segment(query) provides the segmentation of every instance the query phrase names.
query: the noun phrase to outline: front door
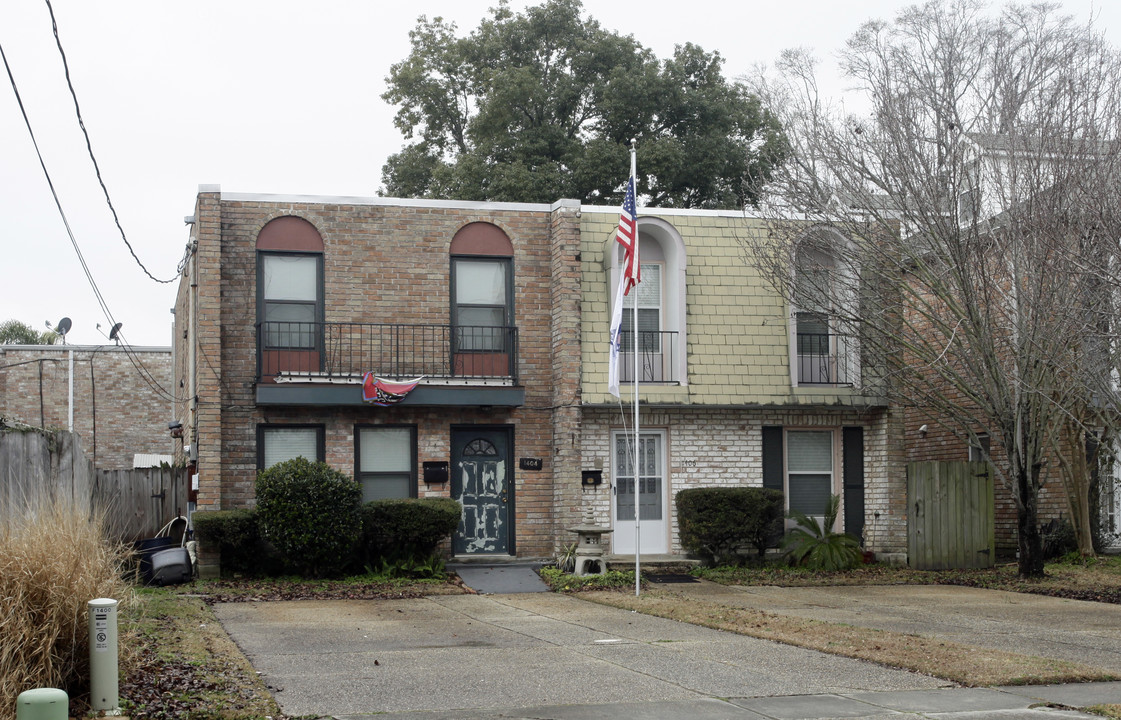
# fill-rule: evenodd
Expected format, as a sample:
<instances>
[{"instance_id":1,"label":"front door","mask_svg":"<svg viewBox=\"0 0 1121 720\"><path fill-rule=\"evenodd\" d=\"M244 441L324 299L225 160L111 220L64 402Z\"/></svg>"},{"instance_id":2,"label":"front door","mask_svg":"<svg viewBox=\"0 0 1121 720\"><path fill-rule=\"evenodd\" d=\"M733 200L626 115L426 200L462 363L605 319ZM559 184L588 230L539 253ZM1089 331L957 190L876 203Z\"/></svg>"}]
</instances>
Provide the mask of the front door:
<instances>
[{"instance_id":1,"label":"front door","mask_svg":"<svg viewBox=\"0 0 1121 720\"><path fill-rule=\"evenodd\" d=\"M453 428L451 438L452 475L451 482L451 496L462 504L461 520L452 540L453 553L457 555L476 554L510 554L511 548L513 513L513 488L511 482L510 443L510 429L480 426Z\"/></svg>"},{"instance_id":2,"label":"front door","mask_svg":"<svg viewBox=\"0 0 1121 720\"><path fill-rule=\"evenodd\" d=\"M638 486L639 492L639 540L640 554L660 554L668 552L665 461L665 434L661 431L640 433ZM635 554L635 457L632 434L620 431L613 433L614 470L614 491L612 547L615 554Z\"/></svg>"}]
</instances>

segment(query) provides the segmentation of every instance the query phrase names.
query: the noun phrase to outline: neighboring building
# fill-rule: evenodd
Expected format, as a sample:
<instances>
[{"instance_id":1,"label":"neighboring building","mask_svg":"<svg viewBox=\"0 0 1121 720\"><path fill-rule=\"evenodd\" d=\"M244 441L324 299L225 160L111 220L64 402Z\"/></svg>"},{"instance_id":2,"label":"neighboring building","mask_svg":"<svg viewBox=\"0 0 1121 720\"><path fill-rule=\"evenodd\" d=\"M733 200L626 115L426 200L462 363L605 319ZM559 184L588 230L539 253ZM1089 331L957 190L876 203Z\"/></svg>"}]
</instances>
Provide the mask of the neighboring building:
<instances>
[{"instance_id":1,"label":"neighboring building","mask_svg":"<svg viewBox=\"0 0 1121 720\"><path fill-rule=\"evenodd\" d=\"M452 496L464 504L464 520L451 541L456 555L548 557L554 553L560 528L580 520L572 511L579 493L579 207L565 200L552 205L228 194L204 185L198 195L186 265L176 306L176 381L194 401L176 408L198 479L198 510L251 507L257 470L298 455L324 461L359 480L364 498ZM421 380L400 402L382 407L363 401L363 379L367 371L392 381Z\"/></svg>"},{"instance_id":2,"label":"neighboring building","mask_svg":"<svg viewBox=\"0 0 1121 720\"><path fill-rule=\"evenodd\" d=\"M900 433L902 420L874 390L875 369L862 366L858 343L838 335L825 307L844 298L829 298L812 308L792 308L744 256L744 238L767 229L764 222L737 212L645 209L639 215L641 282L632 293L638 304L640 368L640 541L643 554L680 553L674 496L684 488L715 486L765 486L784 491L787 507L820 517L829 494L841 495L843 508L836 529L862 538L864 547L886 558L903 560L907 544L906 483ZM634 552L633 452L627 450L627 431L632 427L633 300L624 303L621 403L608 393L608 328L621 255L614 237L619 215L618 208L581 207L583 416L580 441L584 471L601 473L603 484L586 486L579 501L592 507L599 523L615 529L609 537L615 554ZM829 262L810 241L800 256L807 270ZM807 237L826 230L807 225Z\"/></svg>"},{"instance_id":3,"label":"neighboring building","mask_svg":"<svg viewBox=\"0 0 1121 720\"><path fill-rule=\"evenodd\" d=\"M178 447L170 436L168 425L172 420L172 356L170 348L148 347L53 345L0 345L0 416L39 427L71 430L81 436L84 452L96 468L104 470L133 469L137 455L154 454L168 456Z\"/></svg>"}]
</instances>

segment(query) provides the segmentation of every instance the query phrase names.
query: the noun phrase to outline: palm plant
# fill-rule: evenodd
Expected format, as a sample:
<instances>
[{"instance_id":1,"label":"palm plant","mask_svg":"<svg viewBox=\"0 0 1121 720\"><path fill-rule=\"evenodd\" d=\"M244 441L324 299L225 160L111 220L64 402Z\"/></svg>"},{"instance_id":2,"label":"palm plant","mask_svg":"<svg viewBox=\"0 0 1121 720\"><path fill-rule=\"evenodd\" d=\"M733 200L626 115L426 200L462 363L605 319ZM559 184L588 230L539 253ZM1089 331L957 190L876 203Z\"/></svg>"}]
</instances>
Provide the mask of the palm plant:
<instances>
[{"instance_id":1,"label":"palm plant","mask_svg":"<svg viewBox=\"0 0 1121 720\"><path fill-rule=\"evenodd\" d=\"M861 549L856 539L848 534L832 532L840 507L840 496L830 495L823 523L819 524L817 520L797 511L792 511L788 516L795 521L796 527L789 532L784 540L783 545L787 555L794 564L803 565L813 570L834 571L851 569L861 563L862 559Z\"/></svg>"}]
</instances>

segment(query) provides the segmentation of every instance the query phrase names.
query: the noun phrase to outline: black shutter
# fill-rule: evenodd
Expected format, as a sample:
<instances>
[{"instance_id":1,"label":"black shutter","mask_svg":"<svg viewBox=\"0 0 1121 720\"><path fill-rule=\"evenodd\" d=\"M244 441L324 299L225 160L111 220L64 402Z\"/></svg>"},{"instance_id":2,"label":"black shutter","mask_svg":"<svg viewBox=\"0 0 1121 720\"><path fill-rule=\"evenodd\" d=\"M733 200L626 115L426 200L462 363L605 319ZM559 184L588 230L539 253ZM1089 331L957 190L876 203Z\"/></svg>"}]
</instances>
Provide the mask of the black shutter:
<instances>
[{"instance_id":1,"label":"black shutter","mask_svg":"<svg viewBox=\"0 0 1121 720\"><path fill-rule=\"evenodd\" d=\"M779 426L763 426L762 431L762 459L763 487L783 492L784 488L783 435L783 428Z\"/></svg>"},{"instance_id":2,"label":"black shutter","mask_svg":"<svg viewBox=\"0 0 1121 720\"><path fill-rule=\"evenodd\" d=\"M863 544L864 510L864 468L863 427L843 427L843 464L842 475L844 494L844 526L846 533L855 537Z\"/></svg>"}]
</instances>

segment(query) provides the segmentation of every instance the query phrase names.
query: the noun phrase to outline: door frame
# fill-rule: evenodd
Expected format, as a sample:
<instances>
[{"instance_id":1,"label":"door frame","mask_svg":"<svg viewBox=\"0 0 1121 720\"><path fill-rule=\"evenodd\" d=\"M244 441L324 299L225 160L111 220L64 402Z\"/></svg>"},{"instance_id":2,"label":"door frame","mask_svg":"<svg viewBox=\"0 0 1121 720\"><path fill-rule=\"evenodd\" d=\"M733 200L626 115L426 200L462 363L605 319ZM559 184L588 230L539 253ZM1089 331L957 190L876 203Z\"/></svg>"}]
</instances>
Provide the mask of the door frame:
<instances>
[{"instance_id":1,"label":"door frame","mask_svg":"<svg viewBox=\"0 0 1121 720\"><path fill-rule=\"evenodd\" d=\"M639 437L646 435L658 435L660 439L660 458L662 474L662 529L660 533L659 550L646 550L639 554L667 554L671 546L670 537L671 530L669 498L671 494L670 490L669 435L667 428L658 428L640 428ZM612 553L621 554L613 537L620 537L619 533L620 529L629 527L633 530L632 521L622 521L622 526L617 517L617 495L618 467L614 461L616 448L617 438L629 434L628 430L621 428L611 428L610 433L609 449L611 460L611 484L610 517L613 530ZM647 536L644 532L640 538L640 544Z\"/></svg>"},{"instance_id":2,"label":"door frame","mask_svg":"<svg viewBox=\"0 0 1121 720\"><path fill-rule=\"evenodd\" d=\"M506 435L506 456L508 501L506 505L508 534L506 554L510 556L516 556L516 514L515 469L513 461L515 454L515 426L511 424L460 424L449 425L449 449L450 469L453 476L455 471L454 438L457 432L500 432ZM477 556L492 555L500 558L504 553L468 553L468 555ZM453 478L449 476L449 497L451 494Z\"/></svg>"}]
</instances>

